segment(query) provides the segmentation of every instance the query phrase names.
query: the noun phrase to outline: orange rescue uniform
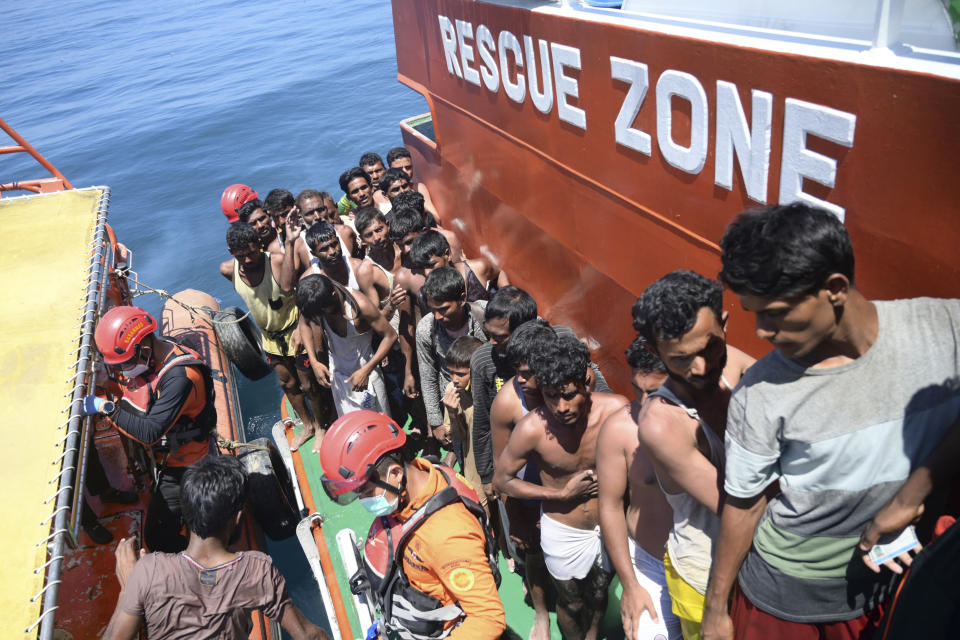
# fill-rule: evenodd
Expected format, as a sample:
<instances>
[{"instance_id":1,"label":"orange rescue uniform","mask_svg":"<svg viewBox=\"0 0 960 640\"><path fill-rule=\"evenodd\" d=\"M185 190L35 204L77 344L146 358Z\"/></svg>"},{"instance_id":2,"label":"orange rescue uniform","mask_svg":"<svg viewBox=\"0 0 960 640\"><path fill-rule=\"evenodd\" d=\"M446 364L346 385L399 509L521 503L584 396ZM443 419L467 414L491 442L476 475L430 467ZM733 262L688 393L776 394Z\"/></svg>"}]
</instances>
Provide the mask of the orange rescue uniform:
<instances>
[{"instance_id":1,"label":"orange rescue uniform","mask_svg":"<svg viewBox=\"0 0 960 640\"><path fill-rule=\"evenodd\" d=\"M452 640L478 640L499 638L505 629L505 613L485 552L485 535L477 518L459 501L440 509L415 530L403 551L403 569L412 586L440 600L444 606L457 602L466 615L463 621L448 637ZM435 494L447 487L448 483L429 461L420 458L413 460L412 465L429 473L424 489L401 511L394 515L399 521L405 522Z\"/></svg>"}]
</instances>

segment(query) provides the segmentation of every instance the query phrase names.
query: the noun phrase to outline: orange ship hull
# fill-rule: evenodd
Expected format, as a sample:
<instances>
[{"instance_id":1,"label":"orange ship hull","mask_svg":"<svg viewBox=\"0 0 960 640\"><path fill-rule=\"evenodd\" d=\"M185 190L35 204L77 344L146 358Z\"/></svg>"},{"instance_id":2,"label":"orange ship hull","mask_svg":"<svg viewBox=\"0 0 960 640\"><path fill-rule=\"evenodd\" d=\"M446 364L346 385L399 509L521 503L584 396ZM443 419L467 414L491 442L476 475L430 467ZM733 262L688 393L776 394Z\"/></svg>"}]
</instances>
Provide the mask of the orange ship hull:
<instances>
[{"instance_id":1,"label":"orange ship hull","mask_svg":"<svg viewBox=\"0 0 960 640\"><path fill-rule=\"evenodd\" d=\"M512 282L534 294L546 318L573 327L590 345L595 358L619 390L627 390L623 350L633 338L629 308L648 283L674 269L692 269L712 277L719 273L719 241L728 222L742 209L801 199L822 204L844 218L857 252L857 285L871 298L960 295L958 254L960 182L953 178L960 139L960 84L956 68L920 60L885 66L867 52L861 65L849 51L823 53L823 47L768 46L755 37L736 42L671 33L637 21L610 19L609 13L522 8L462 0L393 0L399 80L425 96L432 116L433 136L402 124L403 143L412 151L419 178L428 185L445 225L457 230L469 254L490 254L509 274ZM759 356L770 348L753 335L753 319L729 296L731 342Z\"/></svg>"}]
</instances>

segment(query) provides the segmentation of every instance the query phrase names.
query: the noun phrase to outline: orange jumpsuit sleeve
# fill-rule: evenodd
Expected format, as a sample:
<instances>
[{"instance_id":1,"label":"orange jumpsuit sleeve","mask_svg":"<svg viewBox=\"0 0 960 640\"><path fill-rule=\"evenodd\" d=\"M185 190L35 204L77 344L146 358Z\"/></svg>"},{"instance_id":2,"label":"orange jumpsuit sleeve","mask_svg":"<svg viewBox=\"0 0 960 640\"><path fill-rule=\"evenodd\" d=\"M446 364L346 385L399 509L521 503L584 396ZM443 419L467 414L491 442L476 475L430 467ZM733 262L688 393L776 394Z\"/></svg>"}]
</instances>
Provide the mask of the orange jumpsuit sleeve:
<instances>
[{"instance_id":1,"label":"orange jumpsuit sleeve","mask_svg":"<svg viewBox=\"0 0 960 640\"><path fill-rule=\"evenodd\" d=\"M454 597L466 615L464 620L449 636L450 640L497 640L505 630L505 618L504 609L484 551L484 535L478 521L463 507L447 507L432 517L445 520L430 529L443 535L423 546L426 564L432 568L448 593Z\"/></svg>"}]
</instances>

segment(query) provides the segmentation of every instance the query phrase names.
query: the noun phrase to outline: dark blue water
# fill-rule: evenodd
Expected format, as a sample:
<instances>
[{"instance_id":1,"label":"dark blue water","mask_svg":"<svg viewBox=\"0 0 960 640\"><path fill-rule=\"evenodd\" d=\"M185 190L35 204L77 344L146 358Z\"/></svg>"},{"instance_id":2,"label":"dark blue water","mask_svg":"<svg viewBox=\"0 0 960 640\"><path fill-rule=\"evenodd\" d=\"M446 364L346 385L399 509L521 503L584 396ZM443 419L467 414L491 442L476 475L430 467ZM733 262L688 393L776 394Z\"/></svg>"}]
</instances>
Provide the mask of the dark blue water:
<instances>
[{"instance_id":1,"label":"dark blue water","mask_svg":"<svg viewBox=\"0 0 960 640\"><path fill-rule=\"evenodd\" d=\"M56 1L8 3L4 7L0 56L5 70L0 115L42 152L77 186L106 185L112 187L111 222L122 241L134 250L134 266L145 283L172 291L190 287L209 291L226 305L241 304L230 284L218 274L218 263L227 257L224 238L227 224L218 204L223 188L238 181L252 185L263 197L273 187L325 189L339 196L337 177L369 149L381 153L401 143L398 120L427 110L424 99L397 83L390 2L383 0L248 3L167 1L151 3ZM325 623L320 602L296 540L273 544L270 549L293 589L296 603L317 623ZM256 384L240 379L242 406L250 437L268 436L278 415L279 389L272 376ZM40 176L34 168L10 156L0 156L0 182ZM138 300L150 311L158 312L162 301L152 295Z\"/></svg>"}]
</instances>

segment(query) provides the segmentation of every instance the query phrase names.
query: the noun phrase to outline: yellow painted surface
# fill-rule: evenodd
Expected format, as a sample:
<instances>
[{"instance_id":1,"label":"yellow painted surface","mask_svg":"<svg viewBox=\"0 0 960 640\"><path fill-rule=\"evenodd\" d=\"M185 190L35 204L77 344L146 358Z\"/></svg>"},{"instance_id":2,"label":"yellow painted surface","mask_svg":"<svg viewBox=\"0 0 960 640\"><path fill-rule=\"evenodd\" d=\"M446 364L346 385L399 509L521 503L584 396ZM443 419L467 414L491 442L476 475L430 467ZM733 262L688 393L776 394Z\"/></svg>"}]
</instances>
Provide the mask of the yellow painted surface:
<instances>
[{"instance_id":1,"label":"yellow painted surface","mask_svg":"<svg viewBox=\"0 0 960 640\"><path fill-rule=\"evenodd\" d=\"M16 637L39 617L41 602L30 603L30 598L43 587L43 572L34 575L34 570L46 561L46 548L35 545L50 534L50 523L45 521L53 511L55 500L43 504L57 489L50 481L61 468L52 464L63 450L56 445L66 432L57 429L68 415L60 412L68 403L69 378L76 355L68 353L79 344L78 316L85 297L89 258L88 244L94 227L100 190L88 189L20 198L0 198L0 228L6 241L0 256L0 471L0 519L0 617L5 637Z\"/></svg>"}]
</instances>

